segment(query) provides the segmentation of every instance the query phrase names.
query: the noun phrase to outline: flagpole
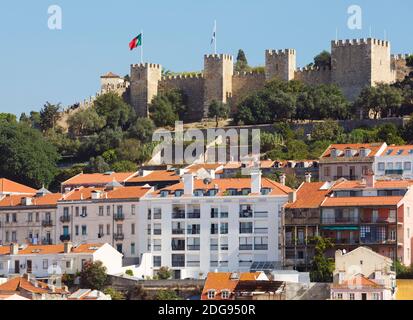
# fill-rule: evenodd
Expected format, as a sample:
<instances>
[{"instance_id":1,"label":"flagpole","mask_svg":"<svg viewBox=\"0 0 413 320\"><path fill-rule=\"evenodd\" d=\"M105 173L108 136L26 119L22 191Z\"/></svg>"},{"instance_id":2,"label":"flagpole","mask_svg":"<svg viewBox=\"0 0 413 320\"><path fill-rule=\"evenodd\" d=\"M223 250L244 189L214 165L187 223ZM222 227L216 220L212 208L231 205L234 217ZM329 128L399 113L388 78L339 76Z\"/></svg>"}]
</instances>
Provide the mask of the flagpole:
<instances>
[{"instance_id":1,"label":"flagpole","mask_svg":"<svg viewBox=\"0 0 413 320\"><path fill-rule=\"evenodd\" d=\"M141 30L141 47L140 54L141 64L143 64L143 30Z\"/></svg>"}]
</instances>

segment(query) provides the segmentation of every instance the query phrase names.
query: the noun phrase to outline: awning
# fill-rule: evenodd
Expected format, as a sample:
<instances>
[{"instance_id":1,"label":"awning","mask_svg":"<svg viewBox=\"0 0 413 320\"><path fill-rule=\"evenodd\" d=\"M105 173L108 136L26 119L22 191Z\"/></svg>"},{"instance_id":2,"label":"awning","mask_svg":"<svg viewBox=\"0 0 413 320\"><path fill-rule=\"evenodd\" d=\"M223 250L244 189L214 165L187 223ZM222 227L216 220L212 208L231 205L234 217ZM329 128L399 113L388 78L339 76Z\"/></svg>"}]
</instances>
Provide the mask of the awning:
<instances>
[{"instance_id":1,"label":"awning","mask_svg":"<svg viewBox=\"0 0 413 320\"><path fill-rule=\"evenodd\" d=\"M324 230L339 231L343 230L358 231L359 229L359 227L357 226L322 226L321 229Z\"/></svg>"}]
</instances>

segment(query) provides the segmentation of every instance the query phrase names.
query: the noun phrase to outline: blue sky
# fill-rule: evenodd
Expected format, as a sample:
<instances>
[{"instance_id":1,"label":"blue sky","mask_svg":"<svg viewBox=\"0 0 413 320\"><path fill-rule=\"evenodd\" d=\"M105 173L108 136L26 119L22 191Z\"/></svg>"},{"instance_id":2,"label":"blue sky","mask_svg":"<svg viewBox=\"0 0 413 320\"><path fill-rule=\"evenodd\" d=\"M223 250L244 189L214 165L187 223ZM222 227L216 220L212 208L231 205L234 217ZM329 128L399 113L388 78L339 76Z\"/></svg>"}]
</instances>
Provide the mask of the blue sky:
<instances>
[{"instance_id":1,"label":"blue sky","mask_svg":"<svg viewBox=\"0 0 413 320\"><path fill-rule=\"evenodd\" d=\"M202 70L203 54L213 51L210 42L214 18L218 25L218 51L235 55L239 48L243 48L251 65L263 65L265 49L296 48L299 67L307 64L320 51L329 48L338 27L340 39L368 37L371 29L373 37L384 38L384 29L392 43L392 52L397 53L413 52L413 40L410 23L413 10L413 2L409 0L298 0L294 1L278 0L210 0L206 1L190 0L122 0L116 1L98 0L13 0L0 2L0 71L0 112L18 113L39 110L46 101L68 105L93 95L99 88L99 76L109 70L124 76L128 73L130 64L139 62L139 51L129 52L128 42L143 29L144 33L144 58L147 62L160 63L167 69L175 71ZM347 28L347 8L352 4L360 5L363 11L363 30L351 30ZM63 12L63 29L59 31L50 31L47 26L49 5L59 5Z\"/></svg>"}]
</instances>

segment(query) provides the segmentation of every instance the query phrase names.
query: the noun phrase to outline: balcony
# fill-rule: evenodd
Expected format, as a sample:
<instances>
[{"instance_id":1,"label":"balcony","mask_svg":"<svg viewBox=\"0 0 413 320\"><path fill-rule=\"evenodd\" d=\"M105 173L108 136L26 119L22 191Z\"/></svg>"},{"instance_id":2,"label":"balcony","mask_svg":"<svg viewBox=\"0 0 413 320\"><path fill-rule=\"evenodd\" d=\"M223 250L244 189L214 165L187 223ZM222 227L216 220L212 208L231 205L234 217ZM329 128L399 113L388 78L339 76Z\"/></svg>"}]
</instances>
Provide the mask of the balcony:
<instances>
[{"instance_id":1,"label":"balcony","mask_svg":"<svg viewBox=\"0 0 413 320\"><path fill-rule=\"evenodd\" d=\"M359 240L353 239L333 239L334 243L340 245L338 244L345 245L357 245L361 242Z\"/></svg>"},{"instance_id":2,"label":"balcony","mask_svg":"<svg viewBox=\"0 0 413 320\"><path fill-rule=\"evenodd\" d=\"M199 251L200 249L200 245L187 245L187 250L192 251Z\"/></svg>"},{"instance_id":3,"label":"balcony","mask_svg":"<svg viewBox=\"0 0 413 320\"><path fill-rule=\"evenodd\" d=\"M199 267L200 265L200 261L187 261L187 267Z\"/></svg>"},{"instance_id":4,"label":"balcony","mask_svg":"<svg viewBox=\"0 0 413 320\"><path fill-rule=\"evenodd\" d=\"M239 250L251 250L253 249L253 245L251 244L244 244L239 246Z\"/></svg>"},{"instance_id":5,"label":"balcony","mask_svg":"<svg viewBox=\"0 0 413 320\"><path fill-rule=\"evenodd\" d=\"M252 218L253 216L253 211L251 210L241 210L239 214L239 217L242 218Z\"/></svg>"},{"instance_id":6,"label":"balcony","mask_svg":"<svg viewBox=\"0 0 413 320\"><path fill-rule=\"evenodd\" d=\"M266 211L255 211L254 216L256 218L267 218L268 216L268 212Z\"/></svg>"},{"instance_id":7,"label":"balcony","mask_svg":"<svg viewBox=\"0 0 413 320\"><path fill-rule=\"evenodd\" d=\"M53 225L53 221L50 219L46 219L48 220L43 220L42 223L42 227L52 227Z\"/></svg>"},{"instance_id":8,"label":"balcony","mask_svg":"<svg viewBox=\"0 0 413 320\"><path fill-rule=\"evenodd\" d=\"M69 221L71 220L69 215L64 215L60 217L60 222L65 223L71 222Z\"/></svg>"},{"instance_id":9,"label":"balcony","mask_svg":"<svg viewBox=\"0 0 413 320\"><path fill-rule=\"evenodd\" d=\"M118 233L120 232L116 233L112 236L114 236L114 240L119 241L125 240L124 239L124 234L122 233Z\"/></svg>"},{"instance_id":10,"label":"balcony","mask_svg":"<svg viewBox=\"0 0 413 320\"><path fill-rule=\"evenodd\" d=\"M172 229L172 234L175 235L184 235L185 233L185 229L181 228L175 228L177 229Z\"/></svg>"},{"instance_id":11,"label":"balcony","mask_svg":"<svg viewBox=\"0 0 413 320\"><path fill-rule=\"evenodd\" d=\"M187 229L187 234L190 235L199 235L200 233L200 229Z\"/></svg>"},{"instance_id":12,"label":"balcony","mask_svg":"<svg viewBox=\"0 0 413 320\"><path fill-rule=\"evenodd\" d=\"M53 244L52 239L48 239L46 238L42 240L42 245L52 245Z\"/></svg>"},{"instance_id":13,"label":"balcony","mask_svg":"<svg viewBox=\"0 0 413 320\"><path fill-rule=\"evenodd\" d=\"M228 244L221 244L220 248L221 248L222 251L228 251Z\"/></svg>"},{"instance_id":14,"label":"balcony","mask_svg":"<svg viewBox=\"0 0 413 320\"><path fill-rule=\"evenodd\" d=\"M210 244L210 250L213 251L218 251L218 245L216 244Z\"/></svg>"},{"instance_id":15,"label":"balcony","mask_svg":"<svg viewBox=\"0 0 413 320\"><path fill-rule=\"evenodd\" d=\"M358 217L349 217L345 218L341 217L329 218L325 217L323 218L322 219L322 224L326 225L337 224L358 224L359 222L359 221Z\"/></svg>"},{"instance_id":16,"label":"balcony","mask_svg":"<svg viewBox=\"0 0 413 320\"><path fill-rule=\"evenodd\" d=\"M253 229L252 227L250 228L240 228L239 231L240 234L251 234L253 233Z\"/></svg>"},{"instance_id":17,"label":"balcony","mask_svg":"<svg viewBox=\"0 0 413 320\"><path fill-rule=\"evenodd\" d=\"M160 229L154 229L153 231L153 235L162 235L162 230Z\"/></svg>"},{"instance_id":18,"label":"balcony","mask_svg":"<svg viewBox=\"0 0 413 320\"><path fill-rule=\"evenodd\" d=\"M370 224L395 224L396 222L396 218L394 217L381 218L369 216L370 217L363 217L359 220L361 220L361 223Z\"/></svg>"},{"instance_id":19,"label":"balcony","mask_svg":"<svg viewBox=\"0 0 413 320\"><path fill-rule=\"evenodd\" d=\"M63 242L66 241L70 241L71 237L70 238L70 234L65 234L67 235L61 235L59 239L61 239L59 240Z\"/></svg>"},{"instance_id":20,"label":"balcony","mask_svg":"<svg viewBox=\"0 0 413 320\"><path fill-rule=\"evenodd\" d=\"M118 213L114 214L114 220L117 221L124 221L125 219L125 215L122 213Z\"/></svg>"},{"instance_id":21,"label":"balcony","mask_svg":"<svg viewBox=\"0 0 413 320\"><path fill-rule=\"evenodd\" d=\"M172 251L185 251L185 244L172 244Z\"/></svg>"},{"instance_id":22,"label":"balcony","mask_svg":"<svg viewBox=\"0 0 413 320\"><path fill-rule=\"evenodd\" d=\"M403 175L403 169L388 169L390 170L385 170L385 175Z\"/></svg>"},{"instance_id":23,"label":"balcony","mask_svg":"<svg viewBox=\"0 0 413 320\"><path fill-rule=\"evenodd\" d=\"M187 219L200 219L200 212L188 212L187 215Z\"/></svg>"},{"instance_id":24,"label":"balcony","mask_svg":"<svg viewBox=\"0 0 413 320\"><path fill-rule=\"evenodd\" d=\"M184 211L180 211L178 212L173 212L172 215L172 219L185 219L185 213Z\"/></svg>"},{"instance_id":25,"label":"balcony","mask_svg":"<svg viewBox=\"0 0 413 320\"><path fill-rule=\"evenodd\" d=\"M268 228L255 228L254 231L255 234L267 234L268 232Z\"/></svg>"}]
</instances>

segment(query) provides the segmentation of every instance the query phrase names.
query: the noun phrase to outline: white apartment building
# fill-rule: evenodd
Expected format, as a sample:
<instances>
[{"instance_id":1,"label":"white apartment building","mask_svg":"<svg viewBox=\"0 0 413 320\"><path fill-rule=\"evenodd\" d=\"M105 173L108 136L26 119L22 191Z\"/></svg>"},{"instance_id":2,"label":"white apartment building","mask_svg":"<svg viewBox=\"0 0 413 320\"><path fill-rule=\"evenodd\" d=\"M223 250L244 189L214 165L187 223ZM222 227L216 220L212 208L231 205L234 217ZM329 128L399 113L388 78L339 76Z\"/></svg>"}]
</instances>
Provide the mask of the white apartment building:
<instances>
[{"instance_id":1,"label":"white apartment building","mask_svg":"<svg viewBox=\"0 0 413 320\"><path fill-rule=\"evenodd\" d=\"M0 275L7 276L15 274L30 274L38 278L46 278L53 274L74 274L82 270L84 263L90 261L92 262L101 261L106 268L108 274L116 274L121 270L122 264L122 254L120 253L109 244L99 243L94 244L90 243L74 245L69 241L63 244L53 245L22 245L14 244L0 247Z\"/></svg>"},{"instance_id":2,"label":"white apartment building","mask_svg":"<svg viewBox=\"0 0 413 320\"><path fill-rule=\"evenodd\" d=\"M140 216L144 228L139 235L140 253L151 253L154 275L159 267L165 266L171 268L175 279L195 278L205 278L208 272L221 271L219 272L249 271L253 262L278 262L282 259L279 250L279 233L281 208L288 200L291 189L283 185L268 179L261 179L261 172L255 172L250 178L236 179L213 179L195 180L191 173L184 174L182 182L145 196L139 200L146 205L146 213Z\"/></svg>"},{"instance_id":3,"label":"white apartment building","mask_svg":"<svg viewBox=\"0 0 413 320\"><path fill-rule=\"evenodd\" d=\"M374 172L377 177L384 176L391 176L399 178L409 179L413 179L413 145L407 145L403 146L389 146L380 154L375 157Z\"/></svg>"},{"instance_id":4,"label":"white apartment building","mask_svg":"<svg viewBox=\"0 0 413 320\"><path fill-rule=\"evenodd\" d=\"M67 193L58 201L57 208L58 223L57 224L57 232L60 242L71 241L74 243L109 243L125 256L124 264L138 264L140 255L138 248L138 235L140 231L138 224L140 220L138 214L140 205L140 198L152 190L152 187L142 187L138 186L130 187L124 187L114 181L103 188L83 187L76 188Z\"/></svg>"},{"instance_id":5,"label":"white apartment building","mask_svg":"<svg viewBox=\"0 0 413 320\"><path fill-rule=\"evenodd\" d=\"M57 207L57 201L61 198L62 194L52 194L45 189L43 189L31 194L9 194L1 198L0 203L0 245L7 245L11 243L27 244L54 244L58 242L56 234L56 225L57 219L56 215Z\"/></svg>"}]
</instances>

